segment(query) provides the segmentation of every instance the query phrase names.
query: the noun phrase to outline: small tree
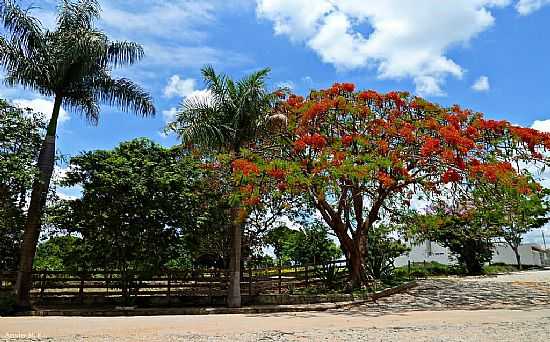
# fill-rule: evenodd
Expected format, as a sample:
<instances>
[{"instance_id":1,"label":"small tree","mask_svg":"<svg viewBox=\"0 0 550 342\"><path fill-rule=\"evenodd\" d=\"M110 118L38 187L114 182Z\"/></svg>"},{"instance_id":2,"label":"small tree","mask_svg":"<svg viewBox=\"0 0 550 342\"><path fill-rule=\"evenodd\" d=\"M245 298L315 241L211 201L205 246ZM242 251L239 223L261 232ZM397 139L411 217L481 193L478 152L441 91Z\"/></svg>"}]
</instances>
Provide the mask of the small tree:
<instances>
[{"instance_id":1,"label":"small tree","mask_svg":"<svg viewBox=\"0 0 550 342\"><path fill-rule=\"evenodd\" d=\"M40 147L44 127L43 116L19 109L8 104L5 100L0 100L0 271L15 271L19 260L19 252L25 218L27 199L32 186L32 182L37 172L35 165Z\"/></svg>"},{"instance_id":2,"label":"small tree","mask_svg":"<svg viewBox=\"0 0 550 342\"><path fill-rule=\"evenodd\" d=\"M366 255L365 266L369 276L375 279L383 279L391 277L394 269L395 269L394 260L408 251L410 249L398 239L391 235L397 231L396 227L389 225L381 225L369 231L368 241L369 243L368 254Z\"/></svg>"},{"instance_id":3,"label":"small tree","mask_svg":"<svg viewBox=\"0 0 550 342\"><path fill-rule=\"evenodd\" d=\"M180 149L167 149L146 139L138 139L120 144L116 149L87 152L71 158L71 168L63 182L67 186L82 186L82 198L62 202L61 207L51 211L50 222L58 228L70 233L78 233L83 239L81 268L91 269L108 267L120 270L157 271L176 256L179 238L203 226L217 222L211 217L210 202L215 202L215 183L197 161L190 157L181 155Z\"/></svg>"},{"instance_id":4,"label":"small tree","mask_svg":"<svg viewBox=\"0 0 550 342\"><path fill-rule=\"evenodd\" d=\"M521 259L519 248L523 239L523 235L534 229L544 226L550 219L547 214L550 212L550 204L548 200L549 190L541 187L533 181L529 181L524 185L520 187L511 187L505 184L488 184L479 188L474 192L474 196L479 198L477 202L480 210L483 210L487 216L487 220L493 220L499 231L499 237L503 239L508 244L515 254L518 269L522 269Z\"/></svg>"}]
</instances>

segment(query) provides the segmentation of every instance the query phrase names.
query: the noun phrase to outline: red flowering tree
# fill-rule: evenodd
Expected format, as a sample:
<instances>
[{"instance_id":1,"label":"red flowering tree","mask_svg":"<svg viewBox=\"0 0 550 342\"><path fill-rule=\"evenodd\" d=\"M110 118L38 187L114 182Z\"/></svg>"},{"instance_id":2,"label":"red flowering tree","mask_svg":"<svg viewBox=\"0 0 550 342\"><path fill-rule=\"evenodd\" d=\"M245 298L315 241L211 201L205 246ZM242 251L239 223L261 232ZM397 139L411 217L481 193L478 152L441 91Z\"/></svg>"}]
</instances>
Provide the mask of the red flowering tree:
<instances>
[{"instance_id":1,"label":"red flowering tree","mask_svg":"<svg viewBox=\"0 0 550 342\"><path fill-rule=\"evenodd\" d=\"M271 190L308 194L313 205L338 238L350 265L352 284L357 286L364 282L363 261L368 249L367 233L394 211L409 205L415 194L440 193L456 184L477 180L496 181L508 177L511 183L516 182L517 177L509 177L518 173L511 165L520 162L547 162L539 151L550 147L550 135L530 129L513 126L504 121L485 120L482 115L456 106L445 108L405 93L392 92L385 94L369 91L356 92L353 84L336 84L329 89L311 92L307 99L291 94L281 94L281 103L276 107L277 115L285 115L286 125L278 139L273 138L268 144L247 155L245 161L233 164L237 177L247 177L247 184L255 184L240 194L247 205L259 204L262 192Z\"/></svg>"}]
</instances>

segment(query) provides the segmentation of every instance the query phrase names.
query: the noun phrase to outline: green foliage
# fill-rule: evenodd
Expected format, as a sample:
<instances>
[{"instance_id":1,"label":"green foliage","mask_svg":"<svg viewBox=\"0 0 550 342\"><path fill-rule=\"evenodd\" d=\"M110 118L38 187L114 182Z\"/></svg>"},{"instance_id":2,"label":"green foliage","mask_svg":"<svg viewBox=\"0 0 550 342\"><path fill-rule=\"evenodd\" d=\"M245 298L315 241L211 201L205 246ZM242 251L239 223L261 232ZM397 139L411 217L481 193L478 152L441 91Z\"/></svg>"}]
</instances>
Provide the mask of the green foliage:
<instances>
[{"instance_id":1,"label":"green foliage","mask_svg":"<svg viewBox=\"0 0 550 342\"><path fill-rule=\"evenodd\" d=\"M274 251L278 259L287 264L290 262L297 264L319 264L338 259L342 254L340 248L329 238L327 230L321 223L315 222L314 224L307 226L302 230L293 230L284 226L276 228L269 232L267 236L266 242L274 248Z\"/></svg>"},{"instance_id":2,"label":"green foliage","mask_svg":"<svg viewBox=\"0 0 550 342\"><path fill-rule=\"evenodd\" d=\"M182 265L183 260L174 260L181 256L179 239L190 232L199 232L201 228L219 222L218 211L209 210L218 203L220 197L216 190L216 183L196 160L183 154L179 149L167 149L146 139L139 139L120 144L115 150L86 152L71 159L71 168L62 184L69 186L80 185L83 189L82 199L63 201L52 211L50 222L62 231L79 233L83 239L81 268L105 268L128 269L144 271L161 269L165 264Z\"/></svg>"},{"instance_id":3,"label":"green foliage","mask_svg":"<svg viewBox=\"0 0 550 342\"><path fill-rule=\"evenodd\" d=\"M36 173L35 165L41 141L42 133L44 126L43 117L39 115L13 107L3 100L0 100L0 271L16 270L19 253L19 247L25 216L25 210L26 200Z\"/></svg>"},{"instance_id":4,"label":"green foliage","mask_svg":"<svg viewBox=\"0 0 550 342\"><path fill-rule=\"evenodd\" d=\"M491 260L494 247L494 238L499 236L499 232L493 220L489 219L484 211L475 206L465 204L457 209L449 206L443 202L433 204L430 213L424 214L413 213L407 217L408 229L418 240L428 240L437 242L448 248L457 258L460 263L464 265L469 275L482 274L483 264Z\"/></svg>"},{"instance_id":5,"label":"green foliage","mask_svg":"<svg viewBox=\"0 0 550 342\"><path fill-rule=\"evenodd\" d=\"M0 291L0 316L5 316L10 315L15 313L16 309L16 299L15 295L11 292Z\"/></svg>"},{"instance_id":6,"label":"green foliage","mask_svg":"<svg viewBox=\"0 0 550 342\"><path fill-rule=\"evenodd\" d=\"M368 250L365 259L365 267L369 276L375 279L386 279L391 277L394 269L394 259L409 251L408 247L399 240L391 236L391 233L395 231L395 227L381 225L369 231L368 240Z\"/></svg>"},{"instance_id":7,"label":"green foliage","mask_svg":"<svg viewBox=\"0 0 550 342\"><path fill-rule=\"evenodd\" d=\"M492 264L494 265L490 265L484 266L483 273L486 274L499 274L513 272L517 271L519 269L515 266L502 264Z\"/></svg>"},{"instance_id":8,"label":"green foliage","mask_svg":"<svg viewBox=\"0 0 550 342\"><path fill-rule=\"evenodd\" d=\"M79 271L79 265L84 263L83 257L83 243L82 239L71 235L59 236L53 237L39 244L34 261L34 269L38 270L53 271Z\"/></svg>"},{"instance_id":9,"label":"green foliage","mask_svg":"<svg viewBox=\"0 0 550 342\"><path fill-rule=\"evenodd\" d=\"M201 70L208 92L208 96L189 98L183 103L174 122L169 124L167 130L176 132L184 144L200 146L206 150L218 151L223 150L239 154L240 149L260 135L263 125L266 121L274 96L266 91L265 82L270 69L264 69L247 76L237 82L223 74L217 74L211 66L206 66Z\"/></svg>"}]
</instances>

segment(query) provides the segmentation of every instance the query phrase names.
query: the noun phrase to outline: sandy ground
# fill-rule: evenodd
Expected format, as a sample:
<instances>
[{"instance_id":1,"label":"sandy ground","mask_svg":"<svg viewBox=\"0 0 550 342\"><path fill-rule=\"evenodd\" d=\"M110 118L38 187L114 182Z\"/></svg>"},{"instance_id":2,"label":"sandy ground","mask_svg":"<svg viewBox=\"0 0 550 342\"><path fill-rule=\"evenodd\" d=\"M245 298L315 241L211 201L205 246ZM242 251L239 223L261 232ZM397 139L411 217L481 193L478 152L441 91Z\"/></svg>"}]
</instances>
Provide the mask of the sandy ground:
<instances>
[{"instance_id":1,"label":"sandy ground","mask_svg":"<svg viewBox=\"0 0 550 342\"><path fill-rule=\"evenodd\" d=\"M308 313L245 315L175 316L102 318L56 317L30 317L0 318L0 341L32 340L37 341L240 341L363 341L443 341L550 341L550 305L505 309L481 310L414 311L386 314L374 317L368 316L359 310L341 310L318 313ZM484 281L533 283L550 282L550 271L518 273L491 278L471 279L467 281Z\"/></svg>"}]
</instances>

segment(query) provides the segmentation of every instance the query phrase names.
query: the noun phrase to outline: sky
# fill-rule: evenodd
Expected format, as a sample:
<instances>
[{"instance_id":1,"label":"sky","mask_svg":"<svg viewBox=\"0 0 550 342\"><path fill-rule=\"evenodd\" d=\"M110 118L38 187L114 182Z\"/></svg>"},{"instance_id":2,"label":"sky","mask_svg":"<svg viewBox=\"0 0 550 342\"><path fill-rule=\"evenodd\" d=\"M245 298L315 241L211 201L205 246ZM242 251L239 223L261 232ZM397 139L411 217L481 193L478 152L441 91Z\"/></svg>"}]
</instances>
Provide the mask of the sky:
<instances>
[{"instance_id":1,"label":"sky","mask_svg":"<svg viewBox=\"0 0 550 342\"><path fill-rule=\"evenodd\" d=\"M405 90L444 105L456 104L482 112L490 118L505 119L520 125L550 131L550 47L547 36L550 32L550 0L199 0L111 0L102 2L103 13L98 25L114 40L132 40L144 45L146 56L137 66L115 70L115 76L129 78L137 82L152 94L158 111L156 118L144 119L104 106L98 126L91 126L77 113L63 112L59 131L58 150L67 157L85 150L112 148L121 142L138 137L148 137L166 146L177 143L176 137L163 135L163 128L176 112L179 103L187 97L204 94L204 85L200 76L200 67L212 64L216 70L237 78L264 67L271 67L269 85L272 89L285 85L303 96L311 89L325 88L336 82L354 82L359 89L373 89L378 91ZM23 107L30 107L48 115L52 107L52 100L21 89L11 89L1 86L0 95ZM23 6L32 6L32 12L48 27L55 27L56 0L19 0ZM535 232L528 239L540 240L540 232ZM546 233L550 241L550 227Z\"/></svg>"}]
</instances>

